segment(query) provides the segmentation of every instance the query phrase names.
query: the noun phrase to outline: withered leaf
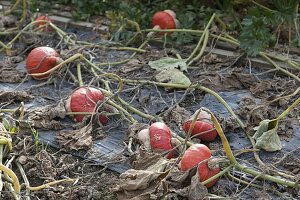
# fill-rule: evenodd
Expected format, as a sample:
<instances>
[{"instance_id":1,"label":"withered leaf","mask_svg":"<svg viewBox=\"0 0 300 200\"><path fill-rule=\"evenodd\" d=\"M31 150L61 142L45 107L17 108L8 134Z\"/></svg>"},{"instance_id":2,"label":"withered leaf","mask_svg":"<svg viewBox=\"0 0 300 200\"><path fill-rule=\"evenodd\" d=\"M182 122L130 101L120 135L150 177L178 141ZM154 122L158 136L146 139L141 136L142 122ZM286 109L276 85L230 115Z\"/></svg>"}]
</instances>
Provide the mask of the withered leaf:
<instances>
[{"instance_id":1,"label":"withered leaf","mask_svg":"<svg viewBox=\"0 0 300 200\"><path fill-rule=\"evenodd\" d=\"M154 198L151 198L151 192L154 191L154 188L150 188L152 189L149 189L149 191L141 194L140 195L137 191L136 194L132 191L128 193L129 192L118 192L117 195L118 199L121 200L149 200Z\"/></svg>"},{"instance_id":2,"label":"withered leaf","mask_svg":"<svg viewBox=\"0 0 300 200\"><path fill-rule=\"evenodd\" d=\"M191 185L188 194L188 199L191 200L200 200L205 199L205 197L208 193L208 191L206 187L202 184L200 183L198 173L197 173L192 177L191 181Z\"/></svg>"},{"instance_id":3,"label":"withered leaf","mask_svg":"<svg viewBox=\"0 0 300 200\"><path fill-rule=\"evenodd\" d=\"M189 184L191 182L191 178L197 173L197 167L194 167L186 171L181 171L179 170L175 171L171 174L169 179L171 183L172 184L177 186L184 185L187 183Z\"/></svg>"},{"instance_id":4,"label":"withered leaf","mask_svg":"<svg viewBox=\"0 0 300 200\"><path fill-rule=\"evenodd\" d=\"M270 152L277 151L282 149L282 145L279 137L277 133L278 127L278 120L271 120L267 119L260 122L260 124L257 128L256 126L256 131L253 137L255 140L256 141L255 146L256 147L260 149L263 149Z\"/></svg>"},{"instance_id":5,"label":"withered leaf","mask_svg":"<svg viewBox=\"0 0 300 200\"><path fill-rule=\"evenodd\" d=\"M186 120L190 119L189 118L192 114L192 113L184 108L179 106L178 104L177 106L170 111L171 112L166 112L164 113L164 117L166 120L167 121L173 121L177 123L178 124L183 124Z\"/></svg>"},{"instance_id":6,"label":"withered leaf","mask_svg":"<svg viewBox=\"0 0 300 200\"><path fill-rule=\"evenodd\" d=\"M141 148L140 150L135 157L135 159L132 164L133 168L136 169L142 170L146 169L152 165L154 165L162 158L161 155L153 153L147 152L146 150Z\"/></svg>"},{"instance_id":7,"label":"withered leaf","mask_svg":"<svg viewBox=\"0 0 300 200\"><path fill-rule=\"evenodd\" d=\"M65 128L65 126L62 122L55 120L49 120L42 119L38 120L35 120L33 124L35 126L33 127L39 128L45 130L60 130L64 128Z\"/></svg>"},{"instance_id":8,"label":"withered leaf","mask_svg":"<svg viewBox=\"0 0 300 200\"><path fill-rule=\"evenodd\" d=\"M143 129L148 128L149 125L144 123L140 123L136 122L138 123L133 123L133 124L129 126L128 131L128 137L137 138L137 135L139 131Z\"/></svg>"},{"instance_id":9,"label":"withered leaf","mask_svg":"<svg viewBox=\"0 0 300 200\"><path fill-rule=\"evenodd\" d=\"M23 101L27 101L35 97L33 97L33 96L29 94L25 91L0 91L0 98L2 102L9 101L19 101L19 102Z\"/></svg>"},{"instance_id":10,"label":"withered leaf","mask_svg":"<svg viewBox=\"0 0 300 200\"><path fill-rule=\"evenodd\" d=\"M191 81L189 79L184 73L177 69L174 69L170 70L159 70L159 72L160 73L156 74L155 78L158 82L174 84L180 84L186 86L187 86L191 85Z\"/></svg>"},{"instance_id":11,"label":"withered leaf","mask_svg":"<svg viewBox=\"0 0 300 200\"><path fill-rule=\"evenodd\" d=\"M158 193L157 188L161 188L163 190L162 193L165 193L165 188L167 187L162 187L162 180L168 175L168 171L165 171L166 166L169 164L169 161L164 158L162 158L155 163L144 170L140 170L132 169L128 170L120 175L118 184L113 190L117 192L118 196L118 199L130 200L134 199L138 200L151 199L159 199L158 197L162 195Z\"/></svg>"},{"instance_id":12,"label":"withered leaf","mask_svg":"<svg viewBox=\"0 0 300 200\"><path fill-rule=\"evenodd\" d=\"M3 28L12 27L16 25L17 21L16 17L13 15L7 15L5 16L0 16L0 31Z\"/></svg>"},{"instance_id":13,"label":"withered leaf","mask_svg":"<svg viewBox=\"0 0 300 200\"><path fill-rule=\"evenodd\" d=\"M151 182L163 177L166 174L163 172L159 172L144 170L140 170L130 169L120 175L120 181L119 185L122 189L130 191L134 190L138 190L138 189L142 190L148 188L151 183Z\"/></svg>"},{"instance_id":14,"label":"withered leaf","mask_svg":"<svg viewBox=\"0 0 300 200\"><path fill-rule=\"evenodd\" d=\"M89 150L92 146L93 143L91 134L92 130L92 126L90 125L89 125L77 130L64 130L57 132L56 136L56 140L60 146L60 147L72 150Z\"/></svg>"},{"instance_id":15,"label":"withered leaf","mask_svg":"<svg viewBox=\"0 0 300 200\"><path fill-rule=\"evenodd\" d=\"M178 59L169 57L165 57L158 60L152 61L151 61L148 63L150 67L159 71L164 70L172 71L174 69L179 69L181 71L187 71L187 68L186 59Z\"/></svg>"},{"instance_id":16,"label":"withered leaf","mask_svg":"<svg viewBox=\"0 0 300 200\"><path fill-rule=\"evenodd\" d=\"M62 102L61 100L57 105L53 105L40 107L37 108L29 114L29 119L34 122L34 126L38 128L43 128L41 129L49 130L53 129L55 130L59 130L65 127L66 126L59 121L55 120L56 117L63 118L66 116L66 111L63 100Z\"/></svg>"},{"instance_id":17,"label":"withered leaf","mask_svg":"<svg viewBox=\"0 0 300 200\"><path fill-rule=\"evenodd\" d=\"M144 170L138 170L130 169L120 175L119 183L117 187L113 189L113 190L117 192L118 196L118 199L127 200L142 200L153 199L153 196L156 196L155 192L155 188L160 184L160 181L168 174L165 172L159 172Z\"/></svg>"},{"instance_id":18,"label":"withered leaf","mask_svg":"<svg viewBox=\"0 0 300 200\"><path fill-rule=\"evenodd\" d=\"M14 58L16 59L12 59L9 57L7 57L4 59L5 60L0 62L0 82L11 83L17 83L21 82L25 78L26 74L25 72L22 72L16 69L17 65L15 62L15 61L19 61L19 58L15 57ZM5 53L9 53L9 52L13 53L12 51L8 51Z\"/></svg>"},{"instance_id":19,"label":"withered leaf","mask_svg":"<svg viewBox=\"0 0 300 200\"><path fill-rule=\"evenodd\" d=\"M137 59L132 59L121 67L120 70L122 73L128 73L139 69L143 67L144 63L140 61Z\"/></svg>"}]
</instances>

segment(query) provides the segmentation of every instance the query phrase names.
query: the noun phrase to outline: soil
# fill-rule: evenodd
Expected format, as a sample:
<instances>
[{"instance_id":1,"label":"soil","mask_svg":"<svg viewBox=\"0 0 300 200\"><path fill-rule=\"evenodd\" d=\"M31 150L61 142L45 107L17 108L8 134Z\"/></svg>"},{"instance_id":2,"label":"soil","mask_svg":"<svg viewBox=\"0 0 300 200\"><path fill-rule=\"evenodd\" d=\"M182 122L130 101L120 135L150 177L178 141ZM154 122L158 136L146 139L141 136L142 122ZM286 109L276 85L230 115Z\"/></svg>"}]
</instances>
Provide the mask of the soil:
<instances>
[{"instance_id":1,"label":"soil","mask_svg":"<svg viewBox=\"0 0 300 200\"><path fill-rule=\"evenodd\" d=\"M37 81L26 75L24 66L26 56L34 47L47 45L57 49L63 59L79 52L94 62L110 62L127 58L131 52L110 50L73 45L71 49L56 36L41 34L29 34L19 39L14 45L13 51L7 53L1 52L0 71L0 108L16 108L23 102L30 113L24 122L18 120L19 134L13 136L14 145L13 154L23 166L31 186L37 186L48 182L65 178L73 178L78 180L72 183L63 183L30 193L31 199L116 199L121 191L114 189L120 184L119 173L107 168L115 169L110 164L105 165L102 158L92 152L96 142L108 138L116 130L120 132L116 137L122 145L127 142L127 135L128 122L120 116L112 116L108 125L103 127L96 123L92 123L93 128L89 127L89 119L81 123L75 124L66 114L63 103L72 90L78 86L78 80L69 74L76 76L75 64L69 64L54 74L49 81ZM217 92L234 107L234 110L245 123L247 132L252 136L254 132L253 128L259 125L262 120L275 118L294 101L299 98L299 94L291 98L275 99L292 93L300 86L296 81L278 72L267 72L262 68L249 65L245 56L238 59L234 57L226 58L211 54L206 54L201 60L193 64L186 74L193 83L198 83ZM172 130L182 135L181 125L191 113L203 106L210 108L215 113L223 128L234 151L238 152L242 149L252 149L250 143L233 118L214 106L220 106L214 98L199 90L179 90L159 88L153 85L139 84L138 86L127 84L119 95L133 106L146 113L162 117ZM259 170L271 171L274 166L295 177L295 181L299 181L300 165L300 151L299 147L300 133L299 117L300 109L299 104L279 125L278 134L284 146L281 151L271 153L260 151L261 158L267 167ZM209 189L209 193L233 199L299 199L299 191L276 184L263 182L241 173L232 171L235 176L263 186L263 191L254 187L247 187L231 180L225 176L220 179L216 186ZM149 67L147 62L174 55L168 49L180 49L180 55L185 58L189 56L194 46L180 47L174 45L165 49L160 45L150 43L145 49L145 53L136 55L133 60L125 64L116 66L105 65L100 68L105 72L116 74L125 79L154 81L157 71ZM31 120L33 127L42 132L48 130L56 135L54 142L49 140L50 147L44 139L39 140L37 135L28 126L27 120ZM103 86L101 82L95 80L88 66L82 62L82 74L84 82L96 86ZM77 38L99 42L101 38L92 32L80 32L80 30L68 29L67 32L76 32ZM259 167L256 163L252 152L239 155L238 159L243 163ZM215 150L214 156L224 156L220 139L208 144L211 149ZM112 79L101 77L103 81L108 81L112 91L117 92L118 83ZM125 144L118 158L130 160ZM12 199L9 192L5 191L1 193L1 199ZM1 36L1 41L6 43L11 40L12 36ZM87 134L87 138L78 143L78 138L83 132ZM149 120L133 115L140 122L148 124ZM168 199L176 198L180 194L174 190ZM22 198L25 198L25 185L22 184ZM10 115L16 117L20 115L19 111ZM13 170L21 177L15 165ZM122 165L122 161L114 161ZM2 118L10 116L6 114Z\"/></svg>"}]
</instances>

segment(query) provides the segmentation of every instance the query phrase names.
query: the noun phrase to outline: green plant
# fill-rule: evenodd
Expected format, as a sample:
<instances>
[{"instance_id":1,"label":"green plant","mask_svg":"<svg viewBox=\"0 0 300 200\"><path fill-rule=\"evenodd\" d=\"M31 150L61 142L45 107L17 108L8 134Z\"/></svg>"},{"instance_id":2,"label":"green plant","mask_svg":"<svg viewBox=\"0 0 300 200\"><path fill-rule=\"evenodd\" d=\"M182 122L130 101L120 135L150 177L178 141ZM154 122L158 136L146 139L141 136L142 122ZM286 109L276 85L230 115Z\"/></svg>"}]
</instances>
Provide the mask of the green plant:
<instances>
[{"instance_id":1,"label":"green plant","mask_svg":"<svg viewBox=\"0 0 300 200\"><path fill-rule=\"evenodd\" d=\"M257 7L252 7L249 11L247 16L243 19L242 24L242 31L241 31L239 39L241 43L240 47L246 51L249 55L254 56L255 56L261 51L265 48L270 46L274 44L275 42L275 38L273 34L271 34L271 30L270 28L278 23L278 19L275 17L277 17L274 13L263 10L262 9Z\"/></svg>"},{"instance_id":2,"label":"green plant","mask_svg":"<svg viewBox=\"0 0 300 200\"><path fill-rule=\"evenodd\" d=\"M240 35L241 48L245 50L248 54L254 56L264 49L275 44L275 36L279 31L288 32L288 39L290 44L293 42L300 46L299 19L299 0L274 0L267 2L263 5L253 0L216 0L208 3L196 0L169 0L171 1L155 0L151 1L147 0L124 0L116 0L112 1L102 0L54 0L49 3L39 0L30 0L30 8L34 11L38 10L42 12L49 11L54 4L58 3L71 6L73 17L77 20L87 20L92 15L106 15L111 19L110 30L112 37L111 39L115 41L127 41L136 34L136 30L127 24L126 19L136 22L142 29L151 28L151 20L152 16L155 12L167 9L173 9L177 14L177 18L181 24L181 28L188 29L201 29L208 21L212 13L217 13L218 21L222 26L222 31L226 30L233 30ZM193 42L195 37L190 34L182 32L175 32L169 37L167 37L167 41L173 41L178 45L187 44ZM221 21L223 17L230 18L232 22L226 24ZM241 7L248 10L248 14L244 17L244 13L239 11ZM280 34L281 37L285 42L286 38L281 36L285 34ZM255 7L248 7L255 4Z\"/></svg>"},{"instance_id":3,"label":"green plant","mask_svg":"<svg viewBox=\"0 0 300 200\"><path fill-rule=\"evenodd\" d=\"M39 139L39 135L38 131L31 126L29 124L29 127L33 136L34 140L35 148L36 148L36 152L39 152L41 146L42 149L43 148L43 144L41 144Z\"/></svg>"},{"instance_id":4,"label":"green plant","mask_svg":"<svg viewBox=\"0 0 300 200\"><path fill-rule=\"evenodd\" d=\"M281 23L287 22L290 27L294 27L296 34L295 38L293 39L296 44L299 46L300 46L300 34L298 28L299 30L299 24L298 19L299 21L299 16L298 12L300 0L287 0L283 1L279 0L271 0L278 11L276 14L279 16ZM289 43L292 39L290 38L289 38Z\"/></svg>"},{"instance_id":5,"label":"green plant","mask_svg":"<svg viewBox=\"0 0 300 200\"><path fill-rule=\"evenodd\" d=\"M293 39L300 47L300 35L298 29L298 25L297 21L299 16L298 15L299 0L287 0L283 1L277 0L272 0L272 5L275 9L273 10L259 4L259 6L253 7L249 9L247 16L245 16L242 22L242 28L239 39L241 43L241 48L245 50L248 54L254 56L264 49L271 46L275 45L275 35L273 32L274 29L278 28L283 25L288 26L289 36L288 41L290 44ZM296 33L294 39L291 38L291 32L292 26Z\"/></svg>"},{"instance_id":6,"label":"green plant","mask_svg":"<svg viewBox=\"0 0 300 200\"><path fill-rule=\"evenodd\" d=\"M31 0L29 1L29 5L28 7L31 11L36 12L38 11L47 12L51 10L53 5L58 2L56 1L45 1L35 0Z\"/></svg>"},{"instance_id":7,"label":"green plant","mask_svg":"<svg viewBox=\"0 0 300 200\"><path fill-rule=\"evenodd\" d=\"M279 15L282 21L286 21L290 23L293 23L294 20L297 16L297 11L298 5L300 1L298 0L283 0L285 1L279 0L272 0L273 5L274 5L277 10L277 15Z\"/></svg>"},{"instance_id":8,"label":"green plant","mask_svg":"<svg viewBox=\"0 0 300 200\"><path fill-rule=\"evenodd\" d=\"M184 12L180 12L176 15L180 23L182 29L199 29L199 27L204 27L205 24L209 21L210 17L214 12L214 11L216 11L211 8L203 6L198 3L195 6L191 4L186 6L184 9ZM179 45L191 43L194 39L194 36L188 33L181 33L175 32L177 33L173 33L171 37L173 41L174 41Z\"/></svg>"}]
</instances>

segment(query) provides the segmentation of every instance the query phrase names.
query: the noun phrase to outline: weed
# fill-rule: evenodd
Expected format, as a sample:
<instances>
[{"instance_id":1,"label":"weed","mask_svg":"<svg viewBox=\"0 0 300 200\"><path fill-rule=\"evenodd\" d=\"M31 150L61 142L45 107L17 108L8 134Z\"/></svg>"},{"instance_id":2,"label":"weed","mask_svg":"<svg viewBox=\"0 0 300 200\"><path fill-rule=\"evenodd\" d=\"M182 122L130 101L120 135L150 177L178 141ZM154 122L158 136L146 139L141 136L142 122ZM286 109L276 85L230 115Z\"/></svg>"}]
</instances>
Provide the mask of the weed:
<instances>
[{"instance_id":1,"label":"weed","mask_svg":"<svg viewBox=\"0 0 300 200\"><path fill-rule=\"evenodd\" d=\"M230 30L234 30L240 35L239 39L241 43L241 47L250 55L254 56L267 47L274 46L276 41L275 34L275 30L283 24L288 24L289 30L282 31L289 31L289 43L293 43L300 46L300 37L298 20L299 16L298 12L300 0L274 0L267 2L267 5L261 5L255 1L237 0L217 0L213 1L183 0L169 0L171 1L155 0L151 1L147 0L131 0L116 0L112 1L104 0L55 0L49 3L39 0L30 0L32 11L38 10L43 11L47 11L56 3L70 5L75 8L72 12L73 16L76 20L86 20L92 15L107 15L111 20L110 31L113 35L112 39L116 41L126 41L134 35L135 30L129 28L124 25L124 19L129 19L138 23L142 29L151 28L151 17L156 11L168 9L172 9L177 13L177 17L181 23L181 28L196 29L200 29L204 27L212 13L217 13L220 18L225 17L233 19L231 23L226 25ZM182 33L175 33L167 40L174 40L178 45L190 43L195 39L190 34ZM239 11L242 7L247 13L246 17L243 13L235 12L238 7ZM293 29L295 34L292 36Z\"/></svg>"}]
</instances>

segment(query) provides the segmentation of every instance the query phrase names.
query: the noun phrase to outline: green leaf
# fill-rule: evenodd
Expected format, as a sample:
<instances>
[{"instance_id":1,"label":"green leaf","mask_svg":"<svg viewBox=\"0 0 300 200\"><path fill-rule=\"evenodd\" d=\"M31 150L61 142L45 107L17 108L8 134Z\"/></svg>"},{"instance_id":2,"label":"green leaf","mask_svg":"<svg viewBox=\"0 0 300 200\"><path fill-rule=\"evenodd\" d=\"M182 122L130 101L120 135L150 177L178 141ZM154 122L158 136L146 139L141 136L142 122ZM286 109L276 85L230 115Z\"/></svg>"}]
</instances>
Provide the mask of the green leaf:
<instances>
[{"instance_id":1,"label":"green leaf","mask_svg":"<svg viewBox=\"0 0 300 200\"><path fill-rule=\"evenodd\" d=\"M187 68L186 59L179 59L167 57L154 61L151 61L147 64L149 64L151 68L158 70L167 70L180 69L182 71L187 71Z\"/></svg>"},{"instance_id":2,"label":"green leaf","mask_svg":"<svg viewBox=\"0 0 300 200\"><path fill-rule=\"evenodd\" d=\"M183 85L188 86L192 83L191 82L188 77L184 75L181 71L175 68L171 69L160 70L160 71L155 77L158 82L162 82L174 84L179 84Z\"/></svg>"},{"instance_id":3,"label":"green leaf","mask_svg":"<svg viewBox=\"0 0 300 200\"><path fill-rule=\"evenodd\" d=\"M263 149L270 152L277 151L282 149L282 145L279 137L277 133L278 125L278 120L270 120L269 119L261 121L259 126L254 128L256 131L253 137L256 141L255 147L261 149Z\"/></svg>"},{"instance_id":4,"label":"green leaf","mask_svg":"<svg viewBox=\"0 0 300 200\"><path fill-rule=\"evenodd\" d=\"M243 19L242 23L242 29L239 38L240 43L241 43L240 47L246 51L249 56L255 56L261 51L268 47L273 46L276 41L276 39L271 32L271 28L278 25L280 21L280 17L278 17L277 13L271 13L262 9L257 7L254 7L249 9L248 15Z\"/></svg>"}]
</instances>

